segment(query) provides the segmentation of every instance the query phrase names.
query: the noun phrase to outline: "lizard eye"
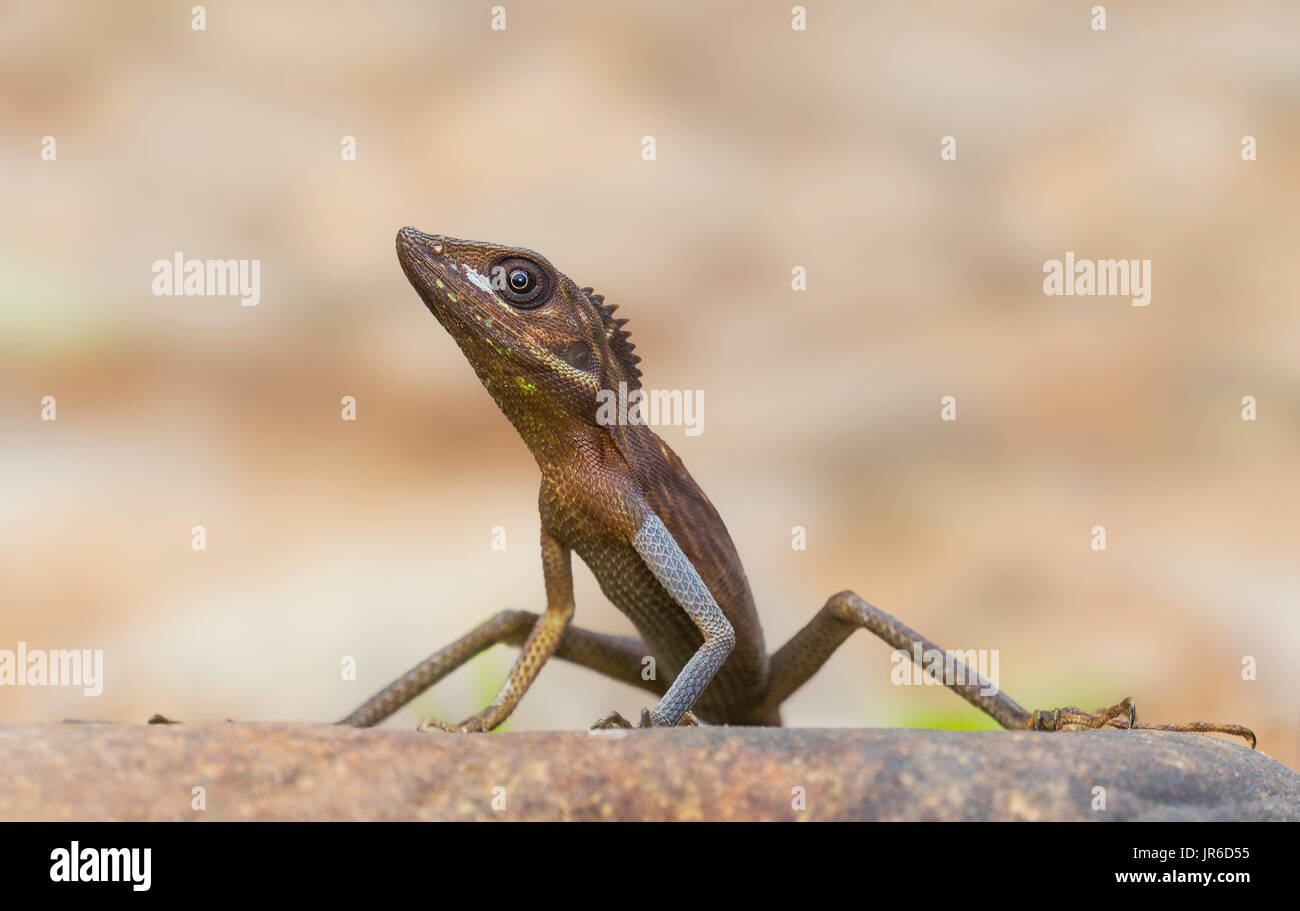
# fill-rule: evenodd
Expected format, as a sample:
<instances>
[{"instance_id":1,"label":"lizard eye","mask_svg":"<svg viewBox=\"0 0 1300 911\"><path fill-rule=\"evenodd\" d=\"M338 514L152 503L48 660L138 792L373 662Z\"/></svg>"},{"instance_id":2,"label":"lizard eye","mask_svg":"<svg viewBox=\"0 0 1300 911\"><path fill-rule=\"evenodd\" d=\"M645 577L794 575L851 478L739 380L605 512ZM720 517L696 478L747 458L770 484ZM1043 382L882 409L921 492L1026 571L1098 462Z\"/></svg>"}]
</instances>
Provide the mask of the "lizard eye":
<instances>
[{"instance_id":1,"label":"lizard eye","mask_svg":"<svg viewBox=\"0 0 1300 911\"><path fill-rule=\"evenodd\" d=\"M538 265L530 260L518 257L513 257L503 261L492 269L492 286L510 305L523 309L531 309L541 306L547 300L550 284L546 274Z\"/></svg>"}]
</instances>

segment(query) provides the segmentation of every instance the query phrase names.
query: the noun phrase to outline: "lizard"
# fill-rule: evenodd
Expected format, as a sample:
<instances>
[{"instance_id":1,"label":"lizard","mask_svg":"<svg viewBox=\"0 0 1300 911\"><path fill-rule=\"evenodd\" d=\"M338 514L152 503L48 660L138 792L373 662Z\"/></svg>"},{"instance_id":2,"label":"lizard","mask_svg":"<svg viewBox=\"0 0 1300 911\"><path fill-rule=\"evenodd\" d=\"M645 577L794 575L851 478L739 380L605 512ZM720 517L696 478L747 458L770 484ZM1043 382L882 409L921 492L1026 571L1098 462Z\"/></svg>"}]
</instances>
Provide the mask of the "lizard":
<instances>
[{"instance_id":1,"label":"lizard","mask_svg":"<svg viewBox=\"0 0 1300 911\"><path fill-rule=\"evenodd\" d=\"M642 421L602 419L597 395L625 384L631 402L641 388L640 358L614 305L588 287L581 287L533 250L432 235L406 226L396 234L396 253L406 277L428 309L458 345L481 382L530 450L540 470L541 554L546 603L542 613L503 610L461 638L429 656L338 723L364 727L376 724L479 653L500 642L520 648L514 667L489 706L457 724L425 718L420 731L488 732L505 722L549 658L558 657L647 690L660 698L655 706L641 711L641 728L697 724L781 725L780 705L815 673L838 647L861 627L920 661L923 653L953 655L851 591L837 592L783 647L768 655L753 598L734 543L716 509L669 446ZM1170 724L1138 722L1132 697L1090 713L1074 707L1028 711L958 659L945 684L1007 729L1051 731L1115 728L1215 732L1244 737L1255 748L1254 732L1240 725L1206 722ZM614 636L575 626L571 557L575 551L592 571L602 591L633 624L639 636ZM592 728L633 727L632 723L613 711ZM645 679L642 661L653 656L656 673Z\"/></svg>"}]
</instances>

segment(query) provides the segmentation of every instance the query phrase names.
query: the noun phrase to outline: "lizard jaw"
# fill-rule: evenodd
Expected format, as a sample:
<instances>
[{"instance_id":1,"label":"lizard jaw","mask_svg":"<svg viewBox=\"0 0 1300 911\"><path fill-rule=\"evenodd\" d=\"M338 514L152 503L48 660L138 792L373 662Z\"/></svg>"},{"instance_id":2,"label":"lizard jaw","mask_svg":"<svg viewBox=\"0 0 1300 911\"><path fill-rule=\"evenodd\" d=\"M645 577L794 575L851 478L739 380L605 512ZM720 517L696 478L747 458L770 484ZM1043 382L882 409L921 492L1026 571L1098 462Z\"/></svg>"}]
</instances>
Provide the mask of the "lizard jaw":
<instances>
[{"instance_id":1,"label":"lizard jaw","mask_svg":"<svg viewBox=\"0 0 1300 911\"><path fill-rule=\"evenodd\" d=\"M399 262L408 280L433 314L444 327L448 328L443 302L433 289L446 286L441 274L445 271L437 266L436 257L440 256L444 245L438 236L425 234L414 227L406 226L397 233L395 246Z\"/></svg>"}]
</instances>

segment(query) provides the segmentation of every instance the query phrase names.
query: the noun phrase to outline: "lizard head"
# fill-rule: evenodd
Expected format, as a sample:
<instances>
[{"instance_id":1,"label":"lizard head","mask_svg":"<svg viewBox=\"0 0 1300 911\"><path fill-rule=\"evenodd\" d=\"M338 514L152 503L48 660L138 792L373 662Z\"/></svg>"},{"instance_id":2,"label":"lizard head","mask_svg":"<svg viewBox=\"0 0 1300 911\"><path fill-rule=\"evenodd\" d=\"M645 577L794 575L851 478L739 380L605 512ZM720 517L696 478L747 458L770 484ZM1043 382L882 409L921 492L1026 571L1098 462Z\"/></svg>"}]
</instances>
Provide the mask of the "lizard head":
<instances>
[{"instance_id":1,"label":"lizard head","mask_svg":"<svg viewBox=\"0 0 1300 911\"><path fill-rule=\"evenodd\" d=\"M581 288L537 253L530 250L427 234L407 226L397 233L396 249L405 274L426 305L457 343L498 405L528 440L540 432L553 436L567 422L597 426L597 393L626 383L628 391L640 387L639 358L622 327L626 320L613 318L614 308L589 288Z\"/></svg>"}]
</instances>

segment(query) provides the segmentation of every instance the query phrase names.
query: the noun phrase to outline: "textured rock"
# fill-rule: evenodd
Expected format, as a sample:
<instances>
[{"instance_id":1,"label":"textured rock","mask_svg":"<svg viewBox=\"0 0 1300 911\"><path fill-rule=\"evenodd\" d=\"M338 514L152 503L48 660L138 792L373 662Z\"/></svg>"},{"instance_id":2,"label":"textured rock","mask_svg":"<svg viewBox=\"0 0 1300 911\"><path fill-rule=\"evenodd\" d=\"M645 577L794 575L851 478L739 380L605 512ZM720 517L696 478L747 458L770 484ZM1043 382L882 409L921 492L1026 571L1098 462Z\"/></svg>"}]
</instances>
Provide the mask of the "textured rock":
<instances>
[{"instance_id":1,"label":"textured rock","mask_svg":"<svg viewBox=\"0 0 1300 911\"><path fill-rule=\"evenodd\" d=\"M713 727L654 730L457 735L296 724L226 724L161 726L90 724L0 725L0 819L288 820L365 819L652 819L656 820L1003 819L1027 820L1300 819L1300 774L1245 747L1201 735L1112 731L1051 734L880 729L765 729ZM192 810L193 788L204 788L207 809ZM1105 788L1106 810L1092 810L1097 787ZM806 810L792 809L796 788L803 788ZM496 788L504 788L505 809L492 808Z\"/></svg>"}]
</instances>

